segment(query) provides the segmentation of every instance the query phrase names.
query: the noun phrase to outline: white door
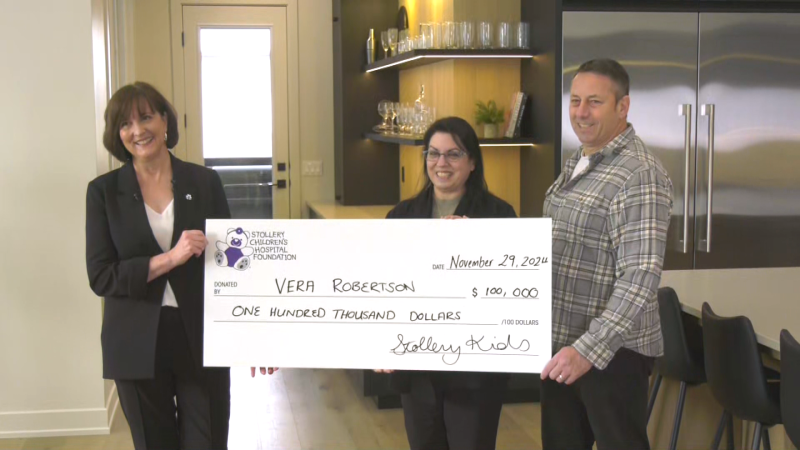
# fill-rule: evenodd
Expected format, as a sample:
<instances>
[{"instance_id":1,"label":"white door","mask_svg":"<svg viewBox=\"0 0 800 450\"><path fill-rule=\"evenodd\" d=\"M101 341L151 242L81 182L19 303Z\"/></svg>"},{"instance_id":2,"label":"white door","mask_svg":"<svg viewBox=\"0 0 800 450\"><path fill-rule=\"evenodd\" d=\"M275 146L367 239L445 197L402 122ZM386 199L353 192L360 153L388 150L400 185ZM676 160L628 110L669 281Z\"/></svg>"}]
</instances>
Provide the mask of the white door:
<instances>
[{"instance_id":1,"label":"white door","mask_svg":"<svg viewBox=\"0 0 800 450\"><path fill-rule=\"evenodd\" d=\"M182 6L185 119L185 154L188 161L214 168L221 176L233 217L238 218L290 218L290 208L287 30L286 8L267 6Z\"/></svg>"}]
</instances>

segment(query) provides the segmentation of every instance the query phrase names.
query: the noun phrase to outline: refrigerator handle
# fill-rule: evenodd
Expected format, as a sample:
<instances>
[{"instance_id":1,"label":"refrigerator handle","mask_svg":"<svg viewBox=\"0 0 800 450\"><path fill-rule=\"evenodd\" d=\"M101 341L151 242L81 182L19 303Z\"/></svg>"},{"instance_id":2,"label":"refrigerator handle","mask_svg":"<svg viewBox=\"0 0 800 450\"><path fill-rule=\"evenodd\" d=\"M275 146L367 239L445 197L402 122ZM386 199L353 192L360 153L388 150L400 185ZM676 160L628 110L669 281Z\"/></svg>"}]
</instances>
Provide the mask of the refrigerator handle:
<instances>
[{"instance_id":1,"label":"refrigerator handle","mask_svg":"<svg viewBox=\"0 0 800 450\"><path fill-rule=\"evenodd\" d=\"M707 221L706 228L705 251L711 253L712 231L712 222L713 178L714 156L714 148L715 108L715 104L706 104L701 106L701 115L709 117L708 138L708 182L707 205Z\"/></svg>"},{"instance_id":2,"label":"refrigerator handle","mask_svg":"<svg viewBox=\"0 0 800 450\"><path fill-rule=\"evenodd\" d=\"M684 146L685 156L684 181L683 222L682 239L679 246L679 252L688 253L689 212L690 162L691 138L691 128L692 104L682 104L679 108L679 115L685 116L685 129Z\"/></svg>"}]
</instances>

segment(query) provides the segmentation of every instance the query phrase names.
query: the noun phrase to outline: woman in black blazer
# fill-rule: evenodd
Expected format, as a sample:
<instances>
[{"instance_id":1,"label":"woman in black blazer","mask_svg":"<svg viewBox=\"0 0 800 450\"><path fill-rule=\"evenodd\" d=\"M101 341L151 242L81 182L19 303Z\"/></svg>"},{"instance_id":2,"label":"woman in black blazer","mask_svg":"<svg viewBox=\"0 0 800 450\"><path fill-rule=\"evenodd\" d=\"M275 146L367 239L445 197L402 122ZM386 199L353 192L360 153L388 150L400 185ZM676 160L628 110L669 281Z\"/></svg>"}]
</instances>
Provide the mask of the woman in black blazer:
<instances>
[{"instance_id":1,"label":"woman in black blazer","mask_svg":"<svg viewBox=\"0 0 800 450\"><path fill-rule=\"evenodd\" d=\"M509 378L509 374L499 373L408 371L378 371L391 373L391 385L401 393L407 434L411 449L442 449L475 450L494 449L503 399ZM401 202L387 214L387 218L517 218L512 206L490 193L485 180L482 156L477 135L467 122L456 116L435 121L424 135L425 186L417 196Z\"/></svg>"},{"instance_id":2,"label":"woman in black blazer","mask_svg":"<svg viewBox=\"0 0 800 450\"><path fill-rule=\"evenodd\" d=\"M231 217L220 177L212 170L176 159L169 151L178 141L177 119L170 103L152 86L139 82L122 88L110 99L105 115L104 145L112 155L124 163L122 167L97 178L88 184L86 222L86 260L90 286L97 295L105 298L101 336L104 378L115 380L122 407L129 424L136 449L169 449L184 448L227 449L228 423L230 412L230 376L228 368L203 368L203 299L204 251L207 242L203 232L206 219Z\"/></svg>"}]
</instances>

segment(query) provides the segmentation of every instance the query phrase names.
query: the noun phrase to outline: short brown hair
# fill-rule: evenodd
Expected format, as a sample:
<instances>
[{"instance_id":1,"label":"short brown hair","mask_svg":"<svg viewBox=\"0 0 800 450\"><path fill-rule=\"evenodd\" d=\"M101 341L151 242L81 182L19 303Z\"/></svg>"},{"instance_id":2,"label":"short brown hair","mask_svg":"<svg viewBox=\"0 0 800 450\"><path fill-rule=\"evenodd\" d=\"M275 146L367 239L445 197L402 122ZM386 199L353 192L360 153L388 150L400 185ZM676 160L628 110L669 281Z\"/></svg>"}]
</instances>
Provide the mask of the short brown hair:
<instances>
[{"instance_id":1,"label":"short brown hair","mask_svg":"<svg viewBox=\"0 0 800 450\"><path fill-rule=\"evenodd\" d=\"M618 101L629 94L630 86L630 78L625 68L618 62L612 59L595 59L583 63L577 70L576 75L582 73L592 73L604 76L612 80L616 87L616 100Z\"/></svg>"},{"instance_id":2,"label":"short brown hair","mask_svg":"<svg viewBox=\"0 0 800 450\"><path fill-rule=\"evenodd\" d=\"M148 105L153 112L165 115L167 124L167 147L171 149L177 144L179 137L177 118L173 107L161 93L148 83L142 82L136 82L119 89L111 98L106 108L105 115L105 128L103 138L103 143L106 149L117 159L122 162L126 162L132 160L132 155L128 152L120 138L120 130L122 123L128 120L135 104L140 115L145 114Z\"/></svg>"}]
</instances>

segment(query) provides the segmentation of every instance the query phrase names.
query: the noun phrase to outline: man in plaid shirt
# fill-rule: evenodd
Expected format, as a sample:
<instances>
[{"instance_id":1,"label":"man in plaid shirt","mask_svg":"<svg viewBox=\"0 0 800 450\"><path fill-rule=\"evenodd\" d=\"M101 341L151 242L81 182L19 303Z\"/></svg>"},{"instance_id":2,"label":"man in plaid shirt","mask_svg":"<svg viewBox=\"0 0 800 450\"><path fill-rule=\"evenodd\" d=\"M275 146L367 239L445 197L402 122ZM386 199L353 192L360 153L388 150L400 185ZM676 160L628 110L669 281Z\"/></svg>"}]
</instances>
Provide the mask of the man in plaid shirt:
<instances>
[{"instance_id":1,"label":"man in plaid shirt","mask_svg":"<svg viewBox=\"0 0 800 450\"><path fill-rule=\"evenodd\" d=\"M614 60L592 60L581 65L572 81L569 113L572 126L582 145L547 192L544 204L544 215L553 220L553 350L557 352L542 372L542 437L544 449L590 449L596 440L599 449L649 449L646 425L648 380L656 357L664 353L657 299L672 205L672 184L663 166L636 135L633 126L626 121L630 103L628 73Z\"/></svg>"}]
</instances>

